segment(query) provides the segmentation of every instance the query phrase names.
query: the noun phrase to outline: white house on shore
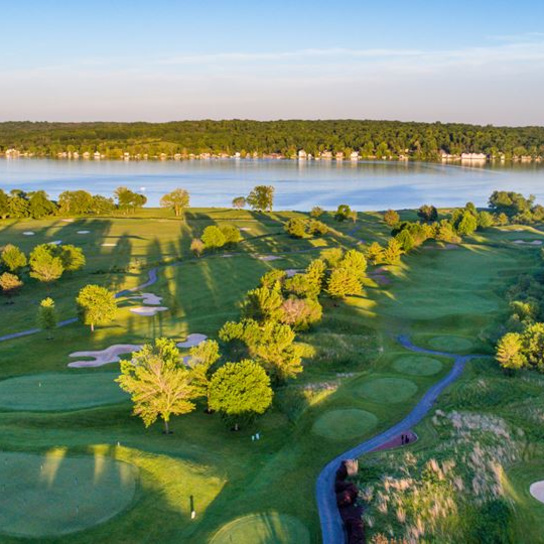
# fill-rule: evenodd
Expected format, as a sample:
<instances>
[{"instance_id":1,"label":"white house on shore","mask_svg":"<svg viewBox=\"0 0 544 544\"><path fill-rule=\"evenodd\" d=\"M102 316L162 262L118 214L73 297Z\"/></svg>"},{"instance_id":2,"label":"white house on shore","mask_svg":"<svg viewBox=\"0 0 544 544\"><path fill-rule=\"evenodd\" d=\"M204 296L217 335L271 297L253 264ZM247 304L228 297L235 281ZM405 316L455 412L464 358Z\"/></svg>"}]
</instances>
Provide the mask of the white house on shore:
<instances>
[{"instance_id":1,"label":"white house on shore","mask_svg":"<svg viewBox=\"0 0 544 544\"><path fill-rule=\"evenodd\" d=\"M308 158L308 156L305 150L303 149L302 149L298 151L298 160L307 160Z\"/></svg>"},{"instance_id":2,"label":"white house on shore","mask_svg":"<svg viewBox=\"0 0 544 544\"><path fill-rule=\"evenodd\" d=\"M487 155L483 153L462 153L461 156L461 160L464 161L486 161L487 159Z\"/></svg>"},{"instance_id":3,"label":"white house on shore","mask_svg":"<svg viewBox=\"0 0 544 544\"><path fill-rule=\"evenodd\" d=\"M357 151L352 151L350 155L350 160L353 161L358 161L359 159L359 152Z\"/></svg>"}]
</instances>

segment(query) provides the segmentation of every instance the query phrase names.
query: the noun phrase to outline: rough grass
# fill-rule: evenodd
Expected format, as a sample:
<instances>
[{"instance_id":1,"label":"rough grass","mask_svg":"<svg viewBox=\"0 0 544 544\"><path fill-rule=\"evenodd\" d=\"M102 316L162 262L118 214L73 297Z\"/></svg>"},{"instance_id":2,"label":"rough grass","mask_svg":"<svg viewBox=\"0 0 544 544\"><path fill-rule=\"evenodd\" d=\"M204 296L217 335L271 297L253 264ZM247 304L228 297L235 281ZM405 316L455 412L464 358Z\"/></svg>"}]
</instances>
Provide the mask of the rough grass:
<instances>
[{"instance_id":1,"label":"rough grass","mask_svg":"<svg viewBox=\"0 0 544 544\"><path fill-rule=\"evenodd\" d=\"M314 434L334 440L345 440L364 435L374 428L378 422L377 417L373 414L364 410L354 409L338 409L326 412L317 419L312 428Z\"/></svg>"}]
</instances>

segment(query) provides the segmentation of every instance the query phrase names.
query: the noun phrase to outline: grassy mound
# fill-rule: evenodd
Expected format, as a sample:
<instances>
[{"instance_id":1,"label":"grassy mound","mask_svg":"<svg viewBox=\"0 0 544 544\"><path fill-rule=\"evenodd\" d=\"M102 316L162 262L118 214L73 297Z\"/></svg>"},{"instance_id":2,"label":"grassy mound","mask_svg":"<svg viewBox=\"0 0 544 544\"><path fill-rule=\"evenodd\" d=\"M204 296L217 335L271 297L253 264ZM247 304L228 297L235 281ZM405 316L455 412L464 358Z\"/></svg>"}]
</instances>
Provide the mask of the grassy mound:
<instances>
[{"instance_id":1,"label":"grassy mound","mask_svg":"<svg viewBox=\"0 0 544 544\"><path fill-rule=\"evenodd\" d=\"M436 374L441 371L443 366L440 360L425 356L411 355L403 356L395 360L392 367L397 371L401 373L417 376L430 376Z\"/></svg>"},{"instance_id":2,"label":"grassy mound","mask_svg":"<svg viewBox=\"0 0 544 544\"><path fill-rule=\"evenodd\" d=\"M373 414L364 410L354 409L339 409L326 412L317 419L312 428L313 433L330 439L343 440L358 437L363 435L375 427L378 421L377 417Z\"/></svg>"},{"instance_id":3,"label":"grassy mound","mask_svg":"<svg viewBox=\"0 0 544 544\"><path fill-rule=\"evenodd\" d=\"M16 453L0 453L0 478L3 488L0 498L0 531L17 536L36 538L66 534L86 529L110 519L123 510L131 503L135 492L137 472L131 465L100 456L75 458L64 457L62 450L55 450L43 455Z\"/></svg>"},{"instance_id":4,"label":"grassy mound","mask_svg":"<svg viewBox=\"0 0 544 544\"><path fill-rule=\"evenodd\" d=\"M473 346L472 340L463 337L455 336L439 336L429 339L428 344L431 349L447 352L464 352L470 350Z\"/></svg>"},{"instance_id":5,"label":"grassy mound","mask_svg":"<svg viewBox=\"0 0 544 544\"><path fill-rule=\"evenodd\" d=\"M403 402L412 397L417 392L418 388L416 384L409 380L401 378L379 378L366 381L360 384L357 389L358 394L367 399L372 401L386 404Z\"/></svg>"},{"instance_id":6,"label":"grassy mound","mask_svg":"<svg viewBox=\"0 0 544 544\"><path fill-rule=\"evenodd\" d=\"M129 398L113 380L117 377L116 373L73 373L52 373L31 375L8 379L0 382L0 408L12 410L47 411L65 411L117 403Z\"/></svg>"},{"instance_id":7,"label":"grassy mound","mask_svg":"<svg viewBox=\"0 0 544 544\"><path fill-rule=\"evenodd\" d=\"M211 540L211 544L296 544L309 544L310 538L308 529L296 518L289 515L272 513L252 514L239 518L222 527Z\"/></svg>"}]
</instances>

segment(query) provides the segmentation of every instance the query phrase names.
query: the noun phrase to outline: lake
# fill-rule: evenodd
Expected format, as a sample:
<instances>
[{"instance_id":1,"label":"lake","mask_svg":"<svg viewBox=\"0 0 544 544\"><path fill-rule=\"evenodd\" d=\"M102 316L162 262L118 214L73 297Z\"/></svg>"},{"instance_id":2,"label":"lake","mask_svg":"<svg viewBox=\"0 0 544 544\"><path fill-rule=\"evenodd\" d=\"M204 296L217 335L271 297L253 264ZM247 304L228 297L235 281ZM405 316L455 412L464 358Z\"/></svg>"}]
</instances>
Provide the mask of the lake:
<instances>
[{"instance_id":1,"label":"lake","mask_svg":"<svg viewBox=\"0 0 544 544\"><path fill-rule=\"evenodd\" d=\"M513 190L527 194L535 194L539 202L544 203L544 165L537 164L500 166L468 166L427 163L366 161L356 163L331 161L307 162L288 160L250 160L134 161L23 159L0 159L0 188L7 190L18 188L25 190L43 189L54 199L63 191L81 189L110 196L116 187L123 185L146 194L150 205L157 206L161 196L178 186L189 190L192 206L229 206L233 197L245 195L257 184L270 184L276 187L275 209L292 209L306 211L317 205L329 209L346 202L358 210L382 210L388 208L413 208L425 203L441 206L453 206L465 204L469 200L480 206L485 205L492 190Z\"/></svg>"}]
</instances>

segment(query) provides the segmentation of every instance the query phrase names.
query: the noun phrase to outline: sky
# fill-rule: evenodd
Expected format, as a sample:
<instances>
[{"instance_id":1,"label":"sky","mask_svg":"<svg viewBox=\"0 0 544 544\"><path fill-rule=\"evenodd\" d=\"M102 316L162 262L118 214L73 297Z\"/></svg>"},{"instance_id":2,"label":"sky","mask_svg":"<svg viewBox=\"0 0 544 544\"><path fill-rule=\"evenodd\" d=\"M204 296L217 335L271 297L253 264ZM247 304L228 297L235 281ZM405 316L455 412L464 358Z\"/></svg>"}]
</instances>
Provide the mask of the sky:
<instances>
[{"instance_id":1,"label":"sky","mask_svg":"<svg viewBox=\"0 0 544 544\"><path fill-rule=\"evenodd\" d=\"M242 0L221 1L149 0L97 0L88 4L62 0L0 1L0 120L65 121L165 121L189 119L389 119L507 125L544 125L544 2L540 0L496 1L477 0L448 3L424 0L376 2L346 0L341 3L302 0L261 3Z\"/></svg>"}]
</instances>

